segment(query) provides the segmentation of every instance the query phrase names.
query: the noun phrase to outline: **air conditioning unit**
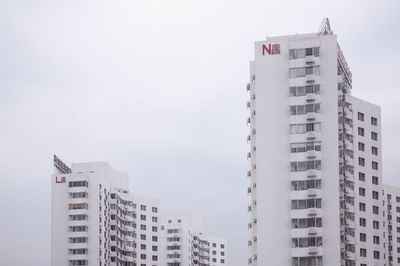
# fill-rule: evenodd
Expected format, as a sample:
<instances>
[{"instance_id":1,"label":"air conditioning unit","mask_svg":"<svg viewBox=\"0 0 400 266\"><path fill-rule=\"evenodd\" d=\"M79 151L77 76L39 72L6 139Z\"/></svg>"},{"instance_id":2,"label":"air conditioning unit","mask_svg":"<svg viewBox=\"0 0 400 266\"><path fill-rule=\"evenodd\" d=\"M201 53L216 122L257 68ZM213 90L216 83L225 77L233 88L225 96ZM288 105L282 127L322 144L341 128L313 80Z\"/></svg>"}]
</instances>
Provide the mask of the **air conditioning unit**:
<instances>
[{"instance_id":1,"label":"air conditioning unit","mask_svg":"<svg viewBox=\"0 0 400 266\"><path fill-rule=\"evenodd\" d=\"M307 159L315 159L316 157L316 151L314 150L310 150L308 151L307 152Z\"/></svg>"},{"instance_id":2,"label":"air conditioning unit","mask_svg":"<svg viewBox=\"0 0 400 266\"><path fill-rule=\"evenodd\" d=\"M306 101L311 102L312 102L316 100L316 94L314 93L310 93L306 95Z\"/></svg>"},{"instance_id":3,"label":"air conditioning unit","mask_svg":"<svg viewBox=\"0 0 400 266\"><path fill-rule=\"evenodd\" d=\"M309 83L314 83L315 81L315 76L313 75L307 75L306 78L306 82Z\"/></svg>"},{"instance_id":4,"label":"air conditioning unit","mask_svg":"<svg viewBox=\"0 0 400 266\"><path fill-rule=\"evenodd\" d=\"M317 196L317 192L316 189L309 189L307 193L308 197L316 197Z\"/></svg>"},{"instance_id":5,"label":"air conditioning unit","mask_svg":"<svg viewBox=\"0 0 400 266\"><path fill-rule=\"evenodd\" d=\"M313 56L306 56L306 57L305 61L307 65L311 65L315 63L315 57Z\"/></svg>"},{"instance_id":6,"label":"air conditioning unit","mask_svg":"<svg viewBox=\"0 0 400 266\"><path fill-rule=\"evenodd\" d=\"M316 120L316 113L314 112L309 112L311 113L307 113L307 119L308 121L312 121Z\"/></svg>"}]
</instances>

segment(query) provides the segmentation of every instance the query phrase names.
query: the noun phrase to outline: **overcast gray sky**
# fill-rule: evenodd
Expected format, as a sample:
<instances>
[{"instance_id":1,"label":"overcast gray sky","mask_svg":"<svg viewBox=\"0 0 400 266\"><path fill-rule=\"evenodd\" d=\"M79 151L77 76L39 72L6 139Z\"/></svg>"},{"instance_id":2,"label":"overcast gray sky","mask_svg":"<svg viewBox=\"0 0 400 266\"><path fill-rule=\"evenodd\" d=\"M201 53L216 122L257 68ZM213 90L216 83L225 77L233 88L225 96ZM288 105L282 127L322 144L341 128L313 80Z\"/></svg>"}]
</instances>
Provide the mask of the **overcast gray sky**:
<instances>
[{"instance_id":1,"label":"overcast gray sky","mask_svg":"<svg viewBox=\"0 0 400 266\"><path fill-rule=\"evenodd\" d=\"M400 99L400 33L400 1L282 1L155 0L151 1L122 0L116 1L92 0L43 1L0 0L0 237L0 265L15 266L50 266L50 175L52 171L52 154L58 154L66 163L88 161L107 161L116 169L129 172L132 192L161 199L164 211L190 211L204 218L208 233L228 237L230 252L230 266L246 265L248 256L246 154L248 147L245 140L248 130L245 123L247 115L245 86L248 81L248 63L253 57L253 43L267 36L313 32L318 29L323 17L329 18L353 73L354 87L353 94L381 106L383 114L384 179L388 183L400 186L398 150L400 143L399 105Z\"/></svg>"}]
</instances>

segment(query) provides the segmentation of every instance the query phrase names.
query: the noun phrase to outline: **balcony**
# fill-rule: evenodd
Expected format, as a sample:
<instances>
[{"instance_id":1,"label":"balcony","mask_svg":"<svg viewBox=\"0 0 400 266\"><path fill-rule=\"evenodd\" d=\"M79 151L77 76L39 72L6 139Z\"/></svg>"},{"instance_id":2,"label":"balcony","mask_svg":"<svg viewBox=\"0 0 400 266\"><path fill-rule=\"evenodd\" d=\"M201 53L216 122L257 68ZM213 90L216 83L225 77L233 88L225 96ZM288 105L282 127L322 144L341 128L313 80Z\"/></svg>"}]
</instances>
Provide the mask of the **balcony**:
<instances>
[{"instance_id":1,"label":"balcony","mask_svg":"<svg viewBox=\"0 0 400 266\"><path fill-rule=\"evenodd\" d=\"M355 260L355 253L351 251L346 251L345 254L345 258L348 260Z\"/></svg>"}]
</instances>

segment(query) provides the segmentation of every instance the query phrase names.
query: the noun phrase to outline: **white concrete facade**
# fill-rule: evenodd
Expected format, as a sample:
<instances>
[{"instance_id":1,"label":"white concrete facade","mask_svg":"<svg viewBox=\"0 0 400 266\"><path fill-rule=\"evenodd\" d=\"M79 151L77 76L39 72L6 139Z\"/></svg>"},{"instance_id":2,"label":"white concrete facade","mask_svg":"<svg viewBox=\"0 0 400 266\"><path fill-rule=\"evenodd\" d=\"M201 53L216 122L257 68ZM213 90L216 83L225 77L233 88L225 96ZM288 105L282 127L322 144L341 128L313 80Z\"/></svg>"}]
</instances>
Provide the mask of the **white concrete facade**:
<instances>
[{"instance_id":1,"label":"white concrete facade","mask_svg":"<svg viewBox=\"0 0 400 266\"><path fill-rule=\"evenodd\" d=\"M58 168L51 178L52 198L52 214L51 265L64 266L86 265L95 266L101 265L150 266L161 266L159 227L160 220L159 213L159 200L135 196L128 194L128 174L116 171L106 162L86 163L72 164L72 168L65 167L61 172Z\"/></svg>"},{"instance_id":2,"label":"white concrete facade","mask_svg":"<svg viewBox=\"0 0 400 266\"><path fill-rule=\"evenodd\" d=\"M388 265L383 197L381 147L381 116L379 107L351 96L352 76L337 41L337 37L329 29L323 32L274 37L255 43L255 59L250 64L250 82L247 87L251 98L246 105L251 113L247 121L251 131L247 139L250 145L250 151L247 156L250 162L250 168L247 175L250 181L248 189L251 200L248 210L251 218L249 223L250 237L248 244L251 251L249 265L280 265L369 266Z\"/></svg>"},{"instance_id":3,"label":"white concrete facade","mask_svg":"<svg viewBox=\"0 0 400 266\"><path fill-rule=\"evenodd\" d=\"M227 248L226 240L222 238L208 236L203 234L203 226L201 220L189 214L175 214L166 216L162 225L161 226L161 234L164 239L163 256L166 266L216 266L227 265Z\"/></svg>"}]
</instances>

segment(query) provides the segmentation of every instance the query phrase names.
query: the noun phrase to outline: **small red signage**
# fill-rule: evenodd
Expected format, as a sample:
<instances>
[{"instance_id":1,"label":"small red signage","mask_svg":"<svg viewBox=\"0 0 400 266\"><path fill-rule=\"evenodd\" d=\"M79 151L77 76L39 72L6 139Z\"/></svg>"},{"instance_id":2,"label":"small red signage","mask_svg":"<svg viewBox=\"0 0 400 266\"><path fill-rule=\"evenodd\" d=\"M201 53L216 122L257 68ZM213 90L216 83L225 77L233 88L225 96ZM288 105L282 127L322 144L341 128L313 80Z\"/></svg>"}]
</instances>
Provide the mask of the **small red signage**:
<instances>
[{"instance_id":1,"label":"small red signage","mask_svg":"<svg viewBox=\"0 0 400 266\"><path fill-rule=\"evenodd\" d=\"M262 53L263 55L267 54L271 55L280 54L280 44L267 44L269 45L263 44L262 47Z\"/></svg>"}]
</instances>

